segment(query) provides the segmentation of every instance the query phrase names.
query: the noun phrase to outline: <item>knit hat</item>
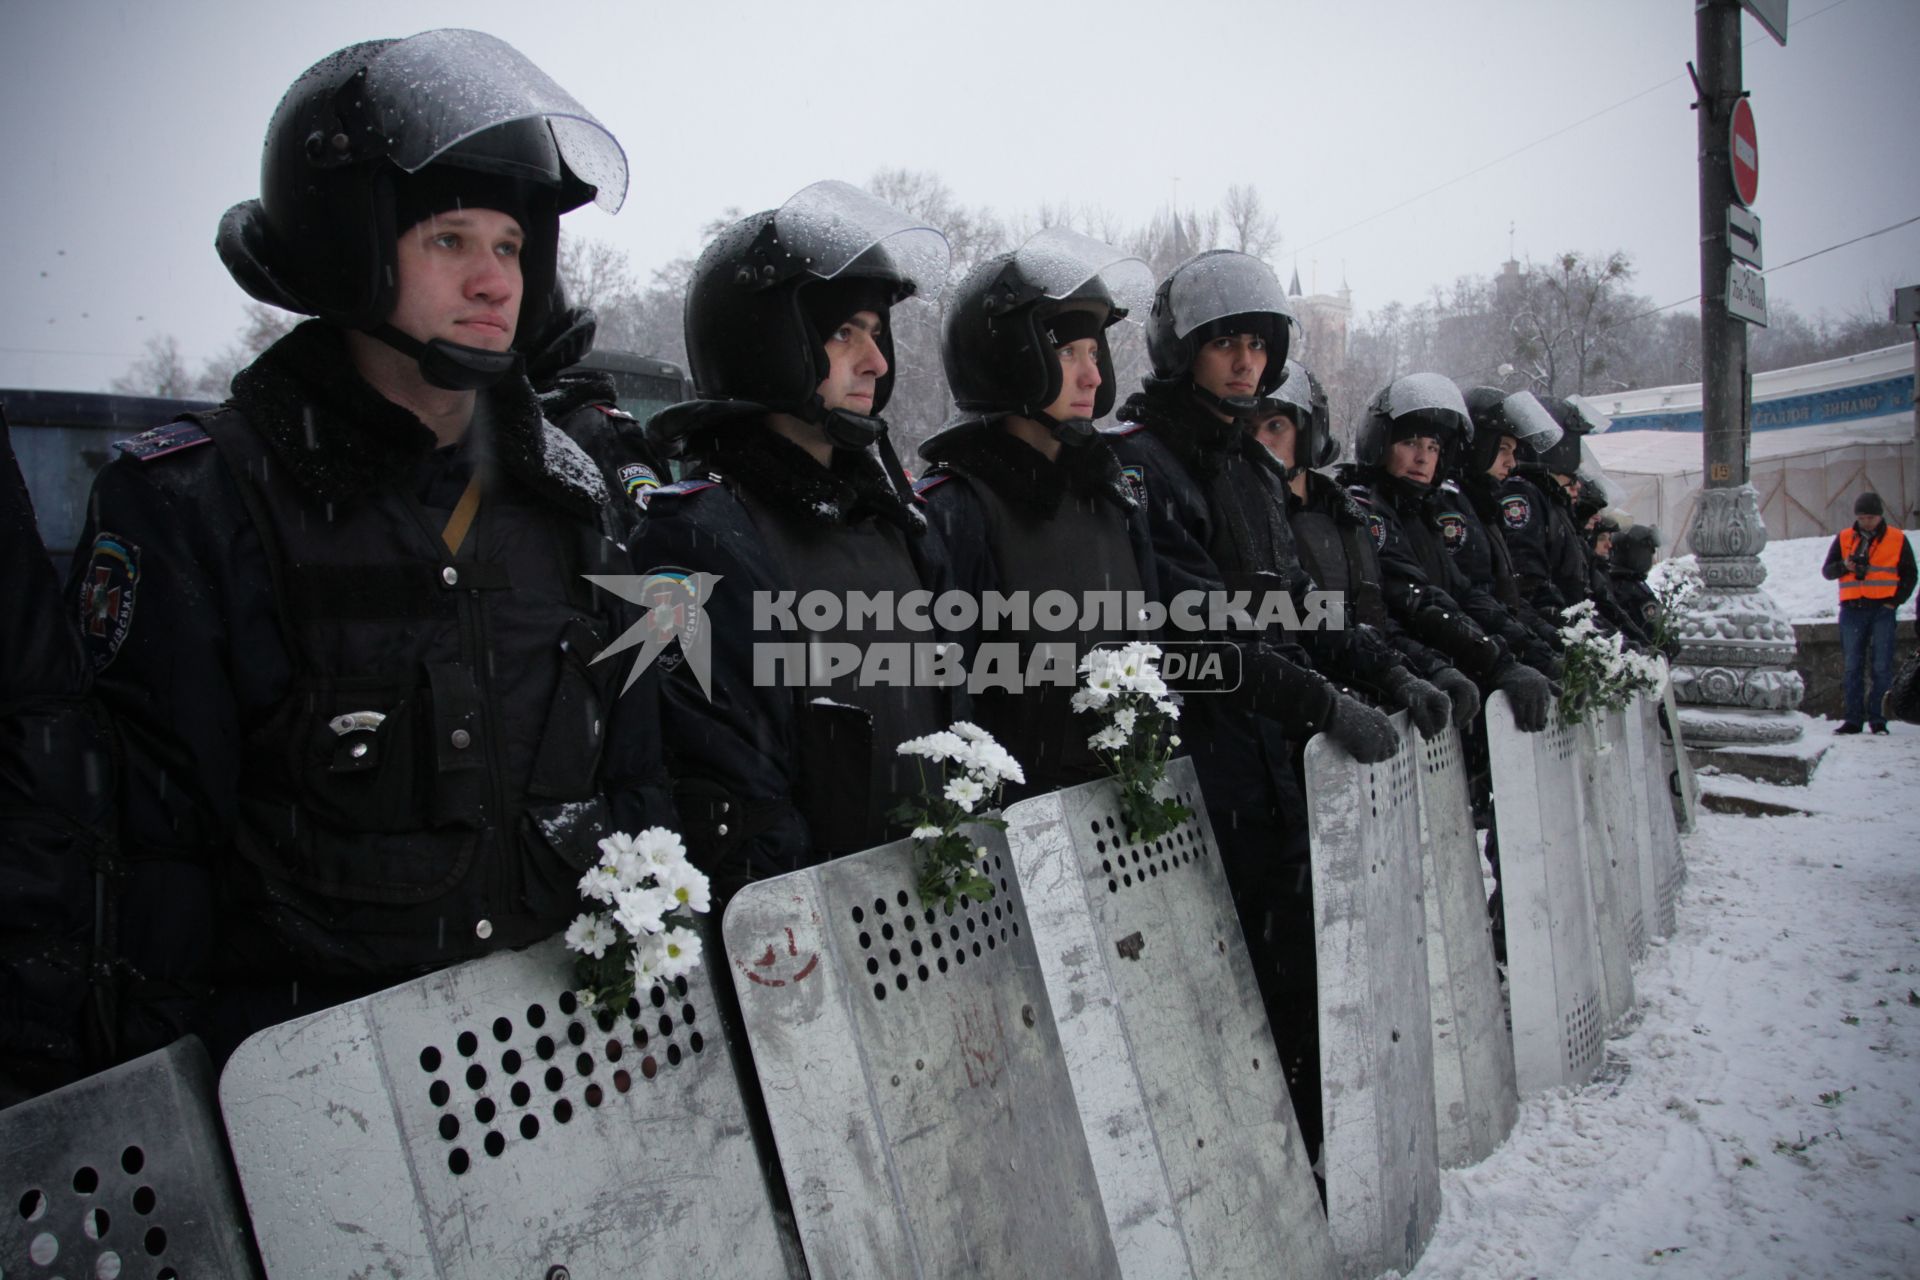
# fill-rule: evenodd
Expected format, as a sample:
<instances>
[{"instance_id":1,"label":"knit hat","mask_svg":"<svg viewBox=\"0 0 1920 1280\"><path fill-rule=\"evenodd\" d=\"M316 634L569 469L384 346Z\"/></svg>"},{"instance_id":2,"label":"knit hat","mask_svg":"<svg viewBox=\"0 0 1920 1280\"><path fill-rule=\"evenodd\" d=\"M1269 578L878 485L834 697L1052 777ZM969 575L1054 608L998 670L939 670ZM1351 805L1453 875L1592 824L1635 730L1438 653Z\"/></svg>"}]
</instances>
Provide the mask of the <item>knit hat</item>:
<instances>
[{"instance_id":1,"label":"knit hat","mask_svg":"<svg viewBox=\"0 0 1920 1280\"><path fill-rule=\"evenodd\" d=\"M1856 500L1853 511L1856 516L1861 515L1884 516L1884 509L1881 497L1876 492L1868 491L1862 493Z\"/></svg>"}]
</instances>

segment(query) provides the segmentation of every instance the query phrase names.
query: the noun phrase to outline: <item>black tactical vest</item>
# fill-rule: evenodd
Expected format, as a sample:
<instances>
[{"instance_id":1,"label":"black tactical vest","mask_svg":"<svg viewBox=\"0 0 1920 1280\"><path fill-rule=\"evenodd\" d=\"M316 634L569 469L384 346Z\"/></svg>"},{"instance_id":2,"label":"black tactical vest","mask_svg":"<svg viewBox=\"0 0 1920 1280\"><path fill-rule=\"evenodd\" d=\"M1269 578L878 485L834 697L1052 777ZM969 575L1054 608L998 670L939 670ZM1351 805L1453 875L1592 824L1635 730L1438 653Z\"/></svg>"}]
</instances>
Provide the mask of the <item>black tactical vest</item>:
<instances>
[{"instance_id":1,"label":"black tactical vest","mask_svg":"<svg viewBox=\"0 0 1920 1280\"><path fill-rule=\"evenodd\" d=\"M1070 669L1097 643L1140 638L1126 627L1124 617L1089 617L1087 599L1090 593L1136 593L1144 590L1124 516L1104 498L1064 493L1051 516L1017 510L983 480L966 478L985 512L988 539L1002 594L1025 593L1030 603L1049 591L1067 592L1081 608L1076 629L1053 632L1032 623L1024 630L982 631L981 644L1018 644L1022 672L1037 645L1051 643ZM1094 716L1073 713L1069 704L1079 680L1076 674L1067 685L1044 683L1013 696L1002 689L988 689L975 697L975 712L983 724L1022 763L1028 778L1023 794L1035 794L1106 775L1086 740L1104 723ZM1119 626L1087 626L1094 621L1117 622Z\"/></svg>"},{"instance_id":2,"label":"black tactical vest","mask_svg":"<svg viewBox=\"0 0 1920 1280\"><path fill-rule=\"evenodd\" d=\"M424 507L407 481L359 501L325 504L296 483L238 411L222 410L199 418L221 452L267 549L280 625L295 675L286 694L259 723L240 726L247 745L235 846L260 874L252 910L269 934L260 964L270 970L277 942L293 976L386 974L440 966L506 946L526 945L561 929L580 907L576 883L610 824L596 775L619 663L588 664L614 637L582 573L622 571L618 548L577 518L561 514L507 477L494 478L457 556L441 541L447 513Z\"/></svg>"}]
</instances>

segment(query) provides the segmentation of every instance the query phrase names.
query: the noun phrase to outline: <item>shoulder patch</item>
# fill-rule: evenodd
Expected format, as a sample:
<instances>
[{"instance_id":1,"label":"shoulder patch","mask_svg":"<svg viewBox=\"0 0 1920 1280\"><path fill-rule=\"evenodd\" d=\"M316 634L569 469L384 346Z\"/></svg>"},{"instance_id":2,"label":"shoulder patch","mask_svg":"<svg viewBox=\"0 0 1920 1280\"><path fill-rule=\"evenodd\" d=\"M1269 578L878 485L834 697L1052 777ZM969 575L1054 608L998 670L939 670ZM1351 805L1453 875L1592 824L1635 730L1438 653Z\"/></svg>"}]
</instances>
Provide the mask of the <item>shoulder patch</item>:
<instances>
[{"instance_id":1,"label":"shoulder patch","mask_svg":"<svg viewBox=\"0 0 1920 1280\"><path fill-rule=\"evenodd\" d=\"M1123 465L1120 470L1127 492L1137 506L1145 507L1147 498L1147 492L1144 467L1140 465Z\"/></svg>"},{"instance_id":2,"label":"shoulder patch","mask_svg":"<svg viewBox=\"0 0 1920 1280\"><path fill-rule=\"evenodd\" d=\"M1445 549L1451 554L1456 553L1465 544L1468 534L1468 528L1464 517L1456 512L1448 511L1438 514L1437 519L1443 538Z\"/></svg>"},{"instance_id":3,"label":"shoulder patch","mask_svg":"<svg viewBox=\"0 0 1920 1280\"><path fill-rule=\"evenodd\" d=\"M619 468L618 479L625 495L637 504L644 506L646 492L660 487L659 477L653 469L643 464L629 463Z\"/></svg>"},{"instance_id":4,"label":"shoulder patch","mask_svg":"<svg viewBox=\"0 0 1920 1280\"><path fill-rule=\"evenodd\" d=\"M1383 550L1387 542L1387 530L1384 518L1376 512L1367 509L1365 516L1369 532L1377 551Z\"/></svg>"},{"instance_id":5,"label":"shoulder patch","mask_svg":"<svg viewBox=\"0 0 1920 1280\"><path fill-rule=\"evenodd\" d=\"M1525 528L1532 519L1531 504L1525 496L1518 494L1511 494L1501 499L1500 504L1503 521L1507 528L1517 530Z\"/></svg>"},{"instance_id":6,"label":"shoulder patch","mask_svg":"<svg viewBox=\"0 0 1920 1280\"><path fill-rule=\"evenodd\" d=\"M196 423L183 419L157 426L128 439L115 442L114 448L136 461L145 462L208 442L212 438Z\"/></svg>"},{"instance_id":7,"label":"shoulder patch","mask_svg":"<svg viewBox=\"0 0 1920 1280\"><path fill-rule=\"evenodd\" d=\"M129 632L134 615L136 593L140 579L140 548L110 532L100 531L93 542L87 566L80 579L78 609L83 642L95 672L102 671L112 663Z\"/></svg>"},{"instance_id":8,"label":"shoulder patch","mask_svg":"<svg viewBox=\"0 0 1920 1280\"><path fill-rule=\"evenodd\" d=\"M643 508L648 507L654 499L669 496L684 496L717 486L720 481L715 477L685 479L672 484L649 489L643 489L636 495L636 499Z\"/></svg>"}]
</instances>

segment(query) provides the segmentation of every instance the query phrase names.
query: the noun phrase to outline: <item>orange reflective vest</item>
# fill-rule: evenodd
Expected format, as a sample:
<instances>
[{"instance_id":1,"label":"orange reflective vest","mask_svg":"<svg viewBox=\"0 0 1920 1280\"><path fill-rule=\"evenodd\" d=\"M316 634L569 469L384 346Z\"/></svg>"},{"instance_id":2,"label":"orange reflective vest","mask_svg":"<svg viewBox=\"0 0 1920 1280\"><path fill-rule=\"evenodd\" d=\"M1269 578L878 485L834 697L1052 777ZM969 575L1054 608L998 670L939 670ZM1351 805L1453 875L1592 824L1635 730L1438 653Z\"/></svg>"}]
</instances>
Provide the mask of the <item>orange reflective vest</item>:
<instances>
[{"instance_id":1,"label":"orange reflective vest","mask_svg":"<svg viewBox=\"0 0 1920 1280\"><path fill-rule=\"evenodd\" d=\"M1851 569L1847 569L1839 580L1839 594L1842 603L1860 600L1891 600L1896 593L1899 581L1898 567L1904 539L1903 530L1885 525L1883 534L1871 546L1869 553L1869 566L1866 578L1855 577ZM1843 562L1851 559L1862 538L1857 528L1850 526L1838 534Z\"/></svg>"}]
</instances>

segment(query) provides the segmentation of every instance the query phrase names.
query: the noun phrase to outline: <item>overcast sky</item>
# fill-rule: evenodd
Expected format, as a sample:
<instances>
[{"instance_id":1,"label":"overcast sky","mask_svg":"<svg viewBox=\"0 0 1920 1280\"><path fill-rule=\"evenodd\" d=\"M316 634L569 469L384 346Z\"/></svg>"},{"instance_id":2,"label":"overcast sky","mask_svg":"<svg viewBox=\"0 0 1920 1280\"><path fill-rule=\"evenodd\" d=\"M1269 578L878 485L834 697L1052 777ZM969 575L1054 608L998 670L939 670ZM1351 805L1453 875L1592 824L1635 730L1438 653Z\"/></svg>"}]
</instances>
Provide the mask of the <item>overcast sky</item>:
<instances>
[{"instance_id":1,"label":"overcast sky","mask_svg":"<svg viewBox=\"0 0 1920 1280\"><path fill-rule=\"evenodd\" d=\"M572 214L569 228L618 243L641 271L698 249L699 228L726 207L765 208L822 176L862 181L883 164L936 171L964 202L1018 213L1044 202L1100 205L1133 224L1167 205L1212 207L1232 183L1253 183L1283 214L1282 276L1296 260L1308 291L1349 283L1361 312L1500 265L1512 240L1519 257L1626 248L1640 270L1636 288L1666 303L1698 292L1696 134L1685 64L1695 54L1691 0L1018 1L712 0L700 4L210 0L0 0L0 301L0 386L103 388L155 334L174 333L195 365L234 336L243 300L211 248L219 214L256 192L264 124L288 83L321 55L352 41L442 26L477 26L516 45L591 108L625 144L634 177L623 212ZM1776 264L1920 214L1920 3L1909 0L1792 0L1793 30L1783 50L1746 18L1746 79L1759 125L1765 253ZM1769 291L1806 311L1885 308L1893 284L1920 283L1920 223L1769 276Z\"/></svg>"}]
</instances>

